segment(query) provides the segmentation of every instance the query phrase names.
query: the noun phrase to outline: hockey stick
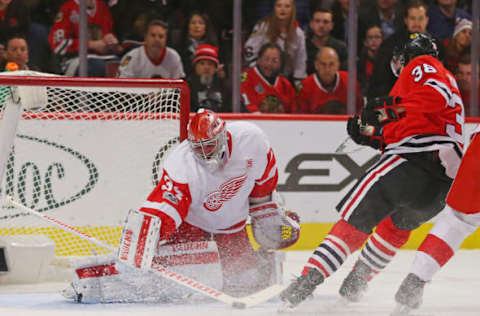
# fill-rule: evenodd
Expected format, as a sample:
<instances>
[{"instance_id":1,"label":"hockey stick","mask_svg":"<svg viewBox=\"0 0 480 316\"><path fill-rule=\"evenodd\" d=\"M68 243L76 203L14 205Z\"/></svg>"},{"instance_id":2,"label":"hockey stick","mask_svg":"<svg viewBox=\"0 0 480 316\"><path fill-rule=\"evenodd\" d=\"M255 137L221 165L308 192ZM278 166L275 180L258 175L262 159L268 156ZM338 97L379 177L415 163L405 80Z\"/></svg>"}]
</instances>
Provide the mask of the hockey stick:
<instances>
[{"instance_id":1,"label":"hockey stick","mask_svg":"<svg viewBox=\"0 0 480 316\"><path fill-rule=\"evenodd\" d=\"M284 285L276 284L265 289L247 296L239 298L233 297L227 294L212 288L199 282L181 274L168 270L159 264L153 263L149 270L160 276L197 292L201 293L218 301L231 305L232 307L241 309L257 305L267 301L276 296L284 289ZM10 196L5 196L5 204L19 208L52 224L81 238L108 250L115 252L115 248L89 235L80 231L73 227L47 215L38 212L16 201Z\"/></svg>"},{"instance_id":2,"label":"hockey stick","mask_svg":"<svg viewBox=\"0 0 480 316\"><path fill-rule=\"evenodd\" d=\"M348 154L357 152L362 150L366 147L355 143L354 142L349 135L344 140L337 148L334 153L335 154ZM354 147L352 149L352 142Z\"/></svg>"}]
</instances>

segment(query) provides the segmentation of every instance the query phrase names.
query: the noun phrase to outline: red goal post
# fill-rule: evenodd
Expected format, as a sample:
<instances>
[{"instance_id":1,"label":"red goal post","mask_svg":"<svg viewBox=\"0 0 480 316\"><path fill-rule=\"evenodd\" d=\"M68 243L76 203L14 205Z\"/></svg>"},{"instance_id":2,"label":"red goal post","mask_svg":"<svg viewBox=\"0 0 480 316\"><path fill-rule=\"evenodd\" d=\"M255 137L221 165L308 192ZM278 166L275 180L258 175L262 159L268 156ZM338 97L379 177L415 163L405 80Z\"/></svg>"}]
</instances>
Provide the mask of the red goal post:
<instances>
[{"instance_id":1,"label":"red goal post","mask_svg":"<svg viewBox=\"0 0 480 316\"><path fill-rule=\"evenodd\" d=\"M27 71L0 74L0 156L1 196L9 195L21 203L42 213L59 219L113 246L117 245L123 224L123 219L130 208L136 208L141 204L158 180L163 159L168 151L185 138L190 108L190 90L184 80L99 78L78 78L57 76ZM80 256L106 252L94 245L86 243L11 206L2 205L0 209L0 239L20 235L44 235L55 242L55 252L57 256Z\"/></svg>"}]
</instances>

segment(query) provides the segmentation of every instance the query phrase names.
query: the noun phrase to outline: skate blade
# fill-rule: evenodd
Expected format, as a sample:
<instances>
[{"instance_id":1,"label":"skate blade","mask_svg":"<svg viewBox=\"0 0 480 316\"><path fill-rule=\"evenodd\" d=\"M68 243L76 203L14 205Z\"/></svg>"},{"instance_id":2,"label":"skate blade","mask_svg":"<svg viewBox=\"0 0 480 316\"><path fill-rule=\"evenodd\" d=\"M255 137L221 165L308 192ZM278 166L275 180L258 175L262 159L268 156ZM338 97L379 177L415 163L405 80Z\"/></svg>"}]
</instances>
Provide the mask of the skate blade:
<instances>
[{"instance_id":1,"label":"skate blade","mask_svg":"<svg viewBox=\"0 0 480 316\"><path fill-rule=\"evenodd\" d=\"M277 313L280 314L286 314L293 313L295 308L292 304L287 301L282 301L282 302L278 309L277 308Z\"/></svg>"},{"instance_id":2,"label":"skate blade","mask_svg":"<svg viewBox=\"0 0 480 316\"><path fill-rule=\"evenodd\" d=\"M389 315L392 316L408 316L412 314L410 313L413 309L405 305L401 304L397 304L395 308L391 314Z\"/></svg>"}]
</instances>

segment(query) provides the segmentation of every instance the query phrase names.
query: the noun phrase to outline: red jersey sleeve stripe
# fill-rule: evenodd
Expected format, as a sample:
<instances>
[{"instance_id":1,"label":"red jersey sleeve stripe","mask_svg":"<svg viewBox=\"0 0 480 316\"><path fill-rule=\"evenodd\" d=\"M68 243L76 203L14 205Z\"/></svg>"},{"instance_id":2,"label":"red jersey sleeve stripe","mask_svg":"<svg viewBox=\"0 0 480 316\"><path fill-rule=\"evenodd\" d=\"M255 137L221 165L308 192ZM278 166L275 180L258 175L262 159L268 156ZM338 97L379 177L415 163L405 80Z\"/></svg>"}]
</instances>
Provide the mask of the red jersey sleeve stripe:
<instances>
[{"instance_id":1,"label":"red jersey sleeve stripe","mask_svg":"<svg viewBox=\"0 0 480 316\"><path fill-rule=\"evenodd\" d=\"M158 216L158 217L162 218L162 214L171 218L175 223L177 230L183 220L178 211L173 207L169 204L165 202L157 202L145 201L141 207L141 211L154 215Z\"/></svg>"},{"instance_id":2,"label":"red jersey sleeve stripe","mask_svg":"<svg viewBox=\"0 0 480 316\"><path fill-rule=\"evenodd\" d=\"M264 172L261 178L256 180L256 183L261 185L263 183L267 181L273 177L276 171L276 159L272 149L270 149L267 155L267 164Z\"/></svg>"},{"instance_id":3,"label":"red jersey sleeve stripe","mask_svg":"<svg viewBox=\"0 0 480 316\"><path fill-rule=\"evenodd\" d=\"M271 193L275 188L277 184L278 178L278 171L276 165L276 161L275 156L271 147L267 155L267 164L264 172L260 178L255 181L255 186L252 191L250 195L252 197L262 197L267 195Z\"/></svg>"}]
</instances>

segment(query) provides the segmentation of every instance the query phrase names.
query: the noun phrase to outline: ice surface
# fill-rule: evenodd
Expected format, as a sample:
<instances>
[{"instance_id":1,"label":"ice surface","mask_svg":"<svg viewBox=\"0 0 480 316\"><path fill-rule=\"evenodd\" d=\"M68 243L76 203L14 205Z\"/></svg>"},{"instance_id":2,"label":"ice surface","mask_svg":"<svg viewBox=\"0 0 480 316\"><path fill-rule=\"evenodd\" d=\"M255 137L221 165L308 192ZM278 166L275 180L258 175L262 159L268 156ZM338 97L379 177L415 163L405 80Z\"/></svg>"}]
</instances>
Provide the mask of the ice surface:
<instances>
[{"instance_id":1,"label":"ice surface","mask_svg":"<svg viewBox=\"0 0 480 316\"><path fill-rule=\"evenodd\" d=\"M225 304L214 302L176 305L170 304L102 304L95 305L77 304L65 300L58 292L65 284L52 283L53 284L11 286L0 286L0 315L54 316L59 315L130 315L157 315L187 316L240 315L256 316L265 315L277 315L279 301L272 301L244 310L235 310ZM370 283L368 291L362 302L334 308L339 297L337 293L339 286L353 264L358 254L353 255L338 272L317 288L314 299L304 302L289 315L320 315L353 316L357 315L382 316L389 315L395 304L393 297L398 286L408 271L414 255L414 251L401 251L387 269ZM433 282L427 285L422 307L413 314L419 316L467 316L480 315L480 297L477 291L480 287L480 251L462 250L436 276ZM311 252L288 252L285 267L285 278L288 282L293 276L298 274Z\"/></svg>"}]
</instances>

